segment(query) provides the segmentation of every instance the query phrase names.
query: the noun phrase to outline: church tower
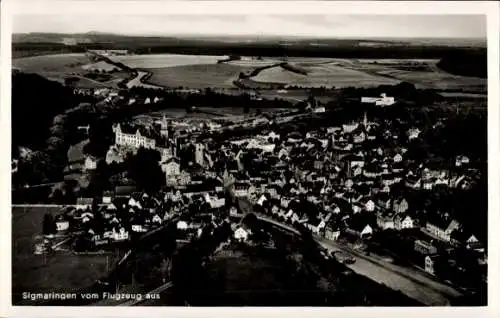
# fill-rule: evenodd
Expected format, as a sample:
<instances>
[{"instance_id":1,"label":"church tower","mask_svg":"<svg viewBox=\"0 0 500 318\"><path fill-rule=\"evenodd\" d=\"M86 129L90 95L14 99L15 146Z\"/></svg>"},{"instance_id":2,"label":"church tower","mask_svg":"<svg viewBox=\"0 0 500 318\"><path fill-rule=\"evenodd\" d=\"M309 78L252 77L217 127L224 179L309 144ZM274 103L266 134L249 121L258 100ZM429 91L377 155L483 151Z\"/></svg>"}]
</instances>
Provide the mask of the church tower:
<instances>
[{"instance_id":1,"label":"church tower","mask_svg":"<svg viewBox=\"0 0 500 318\"><path fill-rule=\"evenodd\" d=\"M163 115L163 117L160 126L161 124L161 128L160 132L162 136L168 139L168 134L169 136L168 129L168 122L165 115Z\"/></svg>"}]
</instances>

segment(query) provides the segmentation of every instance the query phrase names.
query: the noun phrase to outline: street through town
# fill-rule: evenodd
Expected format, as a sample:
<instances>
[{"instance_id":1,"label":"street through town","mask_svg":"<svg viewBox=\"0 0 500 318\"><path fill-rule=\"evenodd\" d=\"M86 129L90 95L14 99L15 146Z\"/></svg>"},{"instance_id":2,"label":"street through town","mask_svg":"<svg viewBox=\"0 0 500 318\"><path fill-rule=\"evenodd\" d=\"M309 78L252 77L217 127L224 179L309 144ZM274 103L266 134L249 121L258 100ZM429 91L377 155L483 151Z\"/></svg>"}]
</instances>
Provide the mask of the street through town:
<instances>
[{"instance_id":1,"label":"street through town","mask_svg":"<svg viewBox=\"0 0 500 318\"><path fill-rule=\"evenodd\" d=\"M429 306L449 306L452 299L462 296L460 292L451 287L431 278L418 270L411 268L403 267L382 261L373 256L368 256L353 250L345 245L316 236L314 236L315 240L322 246L330 251L342 251L356 257L356 262L347 266L358 274L369 278L394 290L400 291L409 297ZM266 221L276 224L289 231L297 233L297 230L285 224L280 223L254 211L251 203L247 200L238 198L238 205L244 214L253 213L260 219Z\"/></svg>"}]
</instances>

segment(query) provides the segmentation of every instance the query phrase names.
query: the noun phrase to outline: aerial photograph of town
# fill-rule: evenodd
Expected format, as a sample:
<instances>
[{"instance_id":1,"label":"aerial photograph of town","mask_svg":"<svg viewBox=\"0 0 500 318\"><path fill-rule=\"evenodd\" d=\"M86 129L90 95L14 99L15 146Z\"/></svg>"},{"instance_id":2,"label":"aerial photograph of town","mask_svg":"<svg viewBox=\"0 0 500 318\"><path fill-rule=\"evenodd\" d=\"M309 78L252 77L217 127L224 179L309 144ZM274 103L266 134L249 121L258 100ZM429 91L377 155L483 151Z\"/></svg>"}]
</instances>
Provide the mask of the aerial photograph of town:
<instances>
[{"instance_id":1,"label":"aerial photograph of town","mask_svg":"<svg viewBox=\"0 0 500 318\"><path fill-rule=\"evenodd\" d=\"M259 15L242 13L228 16L150 15L14 15L12 39L12 155L11 159L12 235L12 304L18 306L319 306L325 307L486 306L488 285L487 50L485 15Z\"/></svg>"}]
</instances>

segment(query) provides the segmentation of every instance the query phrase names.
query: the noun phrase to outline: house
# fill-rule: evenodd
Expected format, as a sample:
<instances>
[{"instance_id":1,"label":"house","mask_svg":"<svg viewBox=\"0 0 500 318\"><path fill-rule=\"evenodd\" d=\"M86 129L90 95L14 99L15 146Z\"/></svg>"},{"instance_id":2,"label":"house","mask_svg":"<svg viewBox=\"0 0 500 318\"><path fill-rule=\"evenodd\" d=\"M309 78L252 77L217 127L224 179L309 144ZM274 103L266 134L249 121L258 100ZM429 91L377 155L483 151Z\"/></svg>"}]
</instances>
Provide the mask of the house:
<instances>
[{"instance_id":1,"label":"house","mask_svg":"<svg viewBox=\"0 0 500 318\"><path fill-rule=\"evenodd\" d=\"M435 273L435 266L437 254L432 256L428 255L425 258L425 271L430 274L434 275Z\"/></svg>"},{"instance_id":2,"label":"house","mask_svg":"<svg viewBox=\"0 0 500 318\"><path fill-rule=\"evenodd\" d=\"M241 242L244 242L248 240L249 232L242 227L238 227L234 232L234 237L237 241Z\"/></svg>"},{"instance_id":3,"label":"house","mask_svg":"<svg viewBox=\"0 0 500 318\"><path fill-rule=\"evenodd\" d=\"M430 179L423 179L425 180L421 180L421 185L423 189L428 190L432 190L432 189L434 186L434 182Z\"/></svg>"},{"instance_id":4,"label":"house","mask_svg":"<svg viewBox=\"0 0 500 318\"><path fill-rule=\"evenodd\" d=\"M90 156L87 156L85 160L84 169L87 170L95 170L97 167L97 159L94 158Z\"/></svg>"},{"instance_id":5,"label":"house","mask_svg":"<svg viewBox=\"0 0 500 318\"><path fill-rule=\"evenodd\" d=\"M112 193L108 191L107 191L103 193L102 199L102 203L105 204L113 204L111 203L112 201Z\"/></svg>"},{"instance_id":6,"label":"house","mask_svg":"<svg viewBox=\"0 0 500 318\"><path fill-rule=\"evenodd\" d=\"M473 235L471 235L466 241L466 247L469 249L473 249L475 250L480 249L483 247L480 241Z\"/></svg>"},{"instance_id":7,"label":"house","mask_svg":"<svg viewBox=\"0 0 500 318\"><path fill-rule=\"evenodd\" d=\"M113 237L113 231L109 230L108 231L104 231L103 236L103 238L107 238L109 239Z\"/></svg>"},{"instance_id":8,"label":"house","mask_svg":"<svg viewBox=\"0 0 500 318\"><path fill-rule=\"evenodd\" d=\"M211 208L219 208L224 206L225 204L225 199L224 197L220 198L216 197L215 198L211 198L209 202Z\"/></svg>"},{"instance_id":9,"label":"house","mask_svg":"<svg viewBox=\"0 0 500 318\"><path fill-rule=\"evenodd\" d=\"M109 222L109 224L119 224L120 222L116 216L112 218Z\"/></svg>"},{"instance_id":10,"label":"house","mask_svg":"<svg viewBox=\"0 0 500 318\"><path fill-rule=\"evenodd\" d=\"M408 215L401 215L399 214L394 217L394 229L399 230L414 228L414 223L412 218Z\"/></svg>"},{"instance_id":11,"label":"house","mask_svg":"<svg viewBox=\"0 0 500 318\"><path fill-rule=\"evenodd\" d=\"M263 204L267 199L265 196L266 195L261 195L259 199L257 200L257 204L262 206Z\"/></svg>"},{"instance_id":12,"label":"house","mask_svg":"<svg viewBox=\"0 0 500 318\"><path fill-rule=\"evenodd\" d=\"M340 234L340 230L336 229L335 230L328 226L325 229L324 235L326 239L332 240L336 240L339 238Z\"/></svg>"},{"instance_id":13,"label":"house","mask_svg":"<svg viewBox=\"0 0 500 318\"><path fill-rule=\"evenodd\" d=\"M131 207L138 207L136 208L142 209L142 206L138 199L137 201L135 198L131 197L128 202L128 205Z\"/></svg>"},{"instance_id":14,"label":"house","mask_svg":"<svg viewBox=\"0 0 500 318\"><path fill-rule=\"evenodd\" d=\"M385 230L389 229L393 229L395 228L394 219L392 216L385 216L380 213L380 214L377 215L377 225L380 229Z\"/></svg>"},{"instance_id":15,"label":"house","mask_svg":"<svg viewBox=\"0 0 500 318\"><path fill-rule=\"evenodd\" d=\"M369 212L373 212L375 209L375 204L372 200L368 200L365 204L365 210Z\"/></svg>"},{"instance_id":16,"label":"house","mask_svg":"<svg viewBox=\"0 0 500 318\"><path fill-rule=\"evenodd\" d=\"M371 236L373 234L373 230L371 226L368 224L361 222L356 222L353 224L349 224L347 231L348 232L362 238Z\"/></svg>"},{"instance_id":17,"label":"house","mask_svg":"<svg viewBox=\"0 0 500 318\"><path fill-rule=\"evenodd\" d=\"M423 255L433 255L437 254L437 248L431 243L424 241L420 240L416 240L414 243L414 250L419 253Z\"/></svg>"},{"instance_id":18,"label":"house","mask_svg":"<svg viewBox=\"0 0 500 318\"><path fill-rule=\"evenodd\" d=\"M399 200L395 200L393 204L393 210L396 214L405 213L408 209L408 203L406 199L404 198L403 198Z\"/></svg>"},{"instance_id":19,"label":"house","mask_svg":"<svg viewBox=\"0 0 500 318\"><path fill-rule=\"evenodd\" d=\"M373 230L370 225L366 225L360 233L360 237L367 237L372 235L373 234Z\"/></svg>"},{"instance_id":20,"label":"house","mask_svg":"<svg viewBox=\"0 0 500 318\"><path fill-rule=\"evenodd\" d=\"M188 225L186 221L181 221L177 222L177 229L182 230L186 230L188 229Z\"/></svg>"},{"instance_id":21,"label":"house","mask_svg":"<svg viewBox=\"0 0 500 318\"><path fill-rule=\"evenodd\" d=\"M426 225L426 230L431 234L439 239L440 239L446 242L450 242L451 240L451 233L456 230L460 228L460 223L455 220L451 220L446 227L442 226L443 222L435 222L437 221L430 222L428 221Z\"/></svg>"},{"instance_id":22,"label":"house","mask_svg":"<svg viewBox=\"0 0 500 318\"><path fill-rule=\"evenodd\" d=\"M248 196L249 192L250 184L246 182L238 182L233 185L233 191L235 196L238 197L244 197Z\"/></svg>"},{"instance_id":23,"label":"house","mask_svg":"<svg viewBox=\"0 0 500 318\"><path fill-rule=\"evenodd\" d=\"M461 167L461 166L469 164L470 160L468 157L461 155L456 157L455 164L456 167Z\"/></svg>"},{"instance_id":24,"label":"house","mask_svg":"<svg viewBox=\"0 0 500 318\"><path fill-rule=\"evenodd\" d=\"M455 245L462 245L469 249L475 250L479 250L483 249L483 246L477 238L476 236L460 229L461 230L455 230L451 235L451 243Z\"/></svg>"},{"instance_id":25,"label":"house","mask_svg":"<svg viewBox=\"0 0 500 318\"><path fill-rule=\"evenodd\" d=\"M410 128L407 132L408 140L412 140L418 138L421 132L418 128Z\"/></svg>"},{"instance_id":26,"label":"house","mask_svg":"<svg viewBox=\"0 0 500 318\"><path fill-rule=\"evenodd\" d=\"M366 139L366 134L363 131L359 132L360 133L354 135L353 138L353 142L356 143L361 143L365 141Z\"/></svg>"},{"instance_id":27,"label":"house","mask_svg":"<svg viewBox=\"0 0 500 318\"><path fill-rule=\"evenodd\" d=\"M238 210L235 206L231 206L229 210L230 217L231 216L238 216L239 214L238 215Z\"/></svg>"},{"instance_id":28,"label":"house","mask_svg":"<svg viewBox=\"0 0 500 318\"><path fill-rule=\"evenodd\" d=\"M354 130L358 128L359 124L360 123L351 123L349 124L343 124L342 127L342 131L346 133L350 133L354 131Z\"/></svg>"},{"instance_id":29,"label":"house","mask_svg":"<svg viewBox=\"0 0 500 318\"><path fill-rule=\"evenodd\" d=\"M157 214L155 214L152 219L152 223L154 223L161 224L162 222L162 221L161 217Z\"/></svg>"},{"instance_id":30,"label":"house","mask_svg":"<svg viewBox=\"0 0 500 318\"><path fill-rule=\"evenodd\" d=\"M117 229L113 229L113 240L118 241L124 241L129 239L129 234L127 230L123 227L120 227L118 231L115 230Z\"/></svg>"},{"instance_id":31,"label":"house","mask_svg":"<svg viewBox=\"0 0 500 318\"><path fill-rule=\"evenodd\" d=\"M88 208L91 208L93 203L93 198L77 198L76 207L78 209L84 210Z\"/></svg>"},{"instance_id":32,"label":"house","mask_svg":"<svg viewBox=\"0 0 500 318\"><path fill-rule=\"evenodd\" d=\"M400 163L403 159L402 155L398 153L399 154L396 154L393 158L393 162L396 163Z\"/></svg>"},{"instance_id":33,"label":"house","mask_svg":"<svg viewBox=\"0 0 500 318\"><path fill-rule=\"evenodd\" d=\"M171 177L172 176L176 176L180 175L180 162L178 158L172 157L166 161L161 164L161 168L163 172L164 172L167 178Z\"/></svg>"},{"instance_id":34,"label":"house","mask_svg":"<svg viewBox=\"0 0 500 318\"><path fill-rule=\"evenodd\" d=\"M147 229L141 224L133 224L131 227L131 229L133 232L142 233L147 232Z\"/></svg>"},{"instance_id":35,"label":"house","mask_svg":"<svg viewBox=\"0 0 500 318\"><path fill-rule=\"evenodd\" d=\"M57 221L56 222L56 227L57 231L63 231L68 230L69 226L69 221L65 220L59 220Z\"/></svg>"}]
</instances>

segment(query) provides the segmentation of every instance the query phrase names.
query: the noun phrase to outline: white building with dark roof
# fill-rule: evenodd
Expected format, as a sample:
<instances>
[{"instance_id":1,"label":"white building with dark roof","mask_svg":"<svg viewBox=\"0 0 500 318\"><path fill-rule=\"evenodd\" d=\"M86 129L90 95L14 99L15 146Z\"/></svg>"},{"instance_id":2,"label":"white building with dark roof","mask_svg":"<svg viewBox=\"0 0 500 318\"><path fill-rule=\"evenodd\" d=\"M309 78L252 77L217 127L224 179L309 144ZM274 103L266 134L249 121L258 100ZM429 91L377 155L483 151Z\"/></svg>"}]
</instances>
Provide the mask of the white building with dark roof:
<instances>
[{"instance_id":1,"label":"white building with dark roof","mask_svg":"<svg viewBox=\"0 0 500 318\"><path fill-rule=\"evenodd\" d=\"M380 97L362 97L361 100L362 103L368 103L383 107L388 106L395 104L395 98L393 97L387 97L385 93L381 93Z\"/></svg>"},{"instance_id":2,"label":"white building with dark roof","mask_svg":"<svg viewBox=\"0 0 500 318\"><path fill-rule=\"evenodd\" d=\"M134 130L133 128L123 127L119 124L112 128L115 135L115 145L126 146L136 148L142 147L144 148L155 149L156 145L156 140L149 135L146 130L141 127Z\"/></svg>"}]
</instances>

